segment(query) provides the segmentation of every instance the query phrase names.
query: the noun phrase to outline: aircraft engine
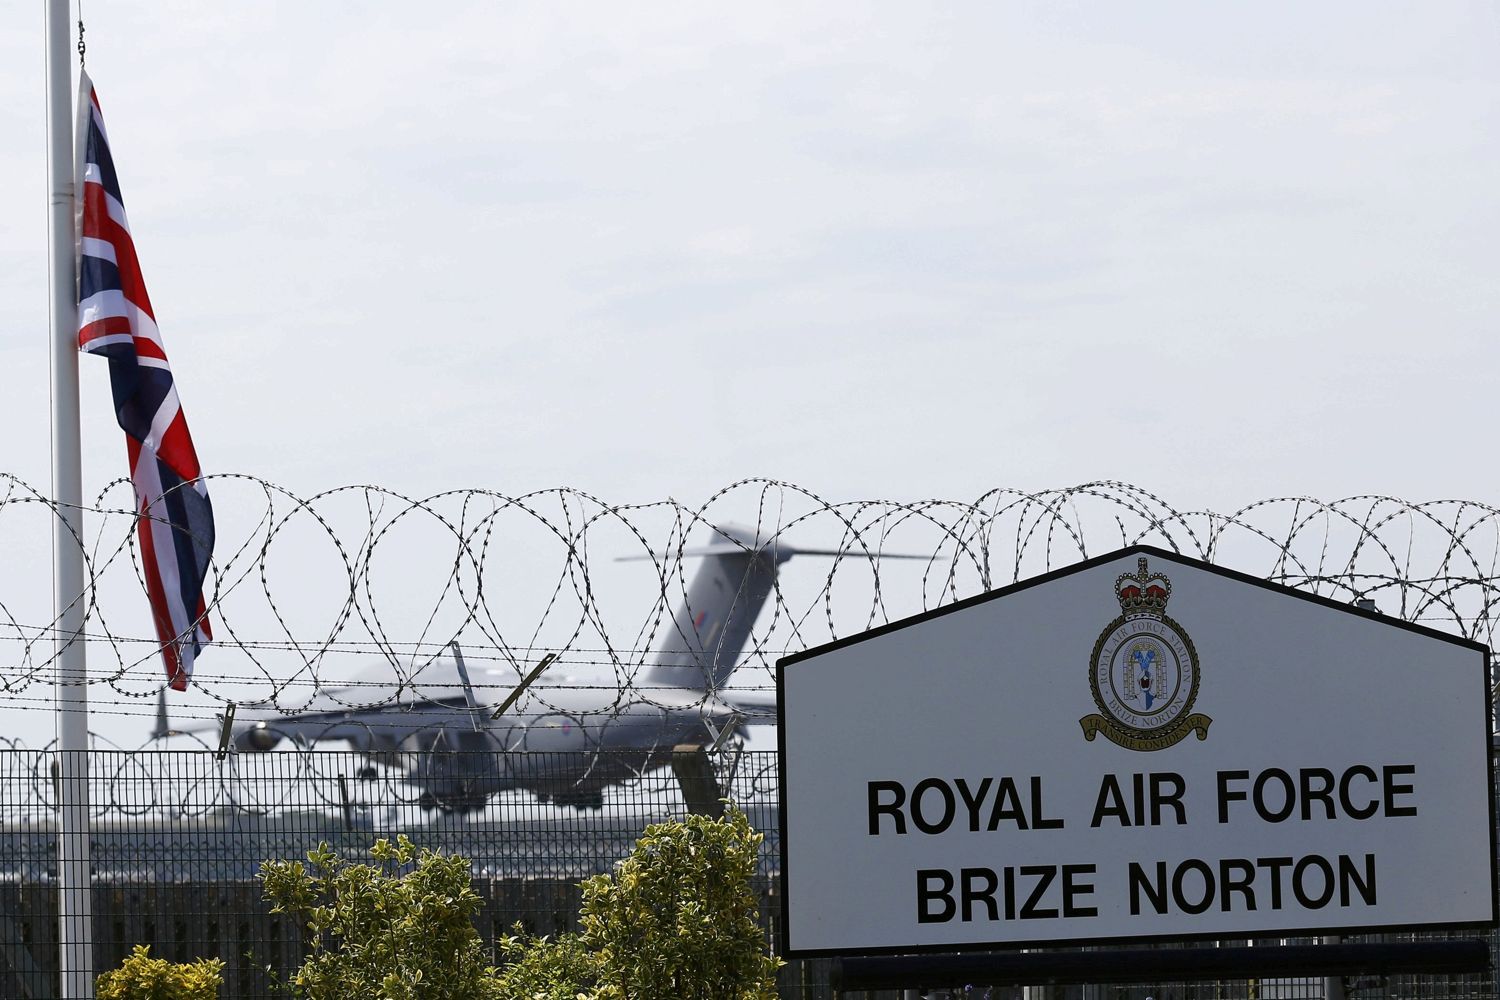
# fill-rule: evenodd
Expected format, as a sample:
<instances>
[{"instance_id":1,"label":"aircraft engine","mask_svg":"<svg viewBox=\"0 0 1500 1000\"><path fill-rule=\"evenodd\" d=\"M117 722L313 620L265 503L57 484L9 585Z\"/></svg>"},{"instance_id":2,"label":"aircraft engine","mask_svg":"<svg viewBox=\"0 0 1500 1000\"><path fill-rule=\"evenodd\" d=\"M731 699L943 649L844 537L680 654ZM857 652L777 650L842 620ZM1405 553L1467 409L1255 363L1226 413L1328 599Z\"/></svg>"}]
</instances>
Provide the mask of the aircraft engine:
<instances>
[{"instance_id":1,"label":"aircraft engine","mask_svg":"<svg viewBox=\"0 0 1500 1000\"><path fill-rule=\"evenodd\" d=\"M246 752L270 752L283 738L282 733L273 729L265 722L259 722L235 736L234 742L237 749Z\"/></svg>"}]
</instances>

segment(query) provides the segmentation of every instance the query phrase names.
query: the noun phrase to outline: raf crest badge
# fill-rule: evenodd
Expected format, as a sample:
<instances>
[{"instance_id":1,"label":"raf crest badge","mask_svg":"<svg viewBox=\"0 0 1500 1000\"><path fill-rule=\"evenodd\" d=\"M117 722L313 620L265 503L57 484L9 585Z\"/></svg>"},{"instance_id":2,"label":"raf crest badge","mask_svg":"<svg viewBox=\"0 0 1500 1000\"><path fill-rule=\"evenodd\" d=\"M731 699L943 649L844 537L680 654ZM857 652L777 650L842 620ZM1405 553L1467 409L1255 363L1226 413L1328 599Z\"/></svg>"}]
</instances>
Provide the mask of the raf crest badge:
<instances>
[{"instance_id":1,"label":"raf crest badge","mask_svg":"<svg viewBox=\"0 0 1500 1000\"><path fill-rule=\"evenodd\" d=\"M1211 719L1201 714L1190 714L1199 685L1199 662L1191 638L1164 610L1171 592L1170 582L1163 574L1147 572L1147 558L1141 557L1137 574L1122 574L1114 585L1122 614L1105 628L1096 642L1089 666L1089 684L1100 714L1089 714L1080 720L1086 739L1092 741L1099 732L1119 746L1138 751L1155 751L1175 745L1192 730L1204 741Z\"/></svg>"}]
</instances>

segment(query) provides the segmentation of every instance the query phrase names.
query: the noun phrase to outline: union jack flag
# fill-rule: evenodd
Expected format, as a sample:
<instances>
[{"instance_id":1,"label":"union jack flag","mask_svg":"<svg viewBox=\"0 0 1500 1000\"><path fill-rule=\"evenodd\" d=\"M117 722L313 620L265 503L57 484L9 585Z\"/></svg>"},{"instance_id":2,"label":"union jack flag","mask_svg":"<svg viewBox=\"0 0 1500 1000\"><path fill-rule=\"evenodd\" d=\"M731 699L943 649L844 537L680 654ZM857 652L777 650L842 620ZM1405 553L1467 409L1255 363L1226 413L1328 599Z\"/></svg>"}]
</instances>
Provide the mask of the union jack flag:
<instances>
[{"instance_id":1,"label":"union jack flag","mask_svg":"<svg viewBox=\"0 0 1500 1000\"><path fill-rule=\"evenodd\" d=\"M136 256L99 105L92 83L85 74L80 80L78 332L80 350L108 358L117 421L125 433L138 514L137 529L148 598L170 685L177 690L186 689L196 655L211 638L203 591L215 537L212 508Z\"/></svg>"}]
</instances>

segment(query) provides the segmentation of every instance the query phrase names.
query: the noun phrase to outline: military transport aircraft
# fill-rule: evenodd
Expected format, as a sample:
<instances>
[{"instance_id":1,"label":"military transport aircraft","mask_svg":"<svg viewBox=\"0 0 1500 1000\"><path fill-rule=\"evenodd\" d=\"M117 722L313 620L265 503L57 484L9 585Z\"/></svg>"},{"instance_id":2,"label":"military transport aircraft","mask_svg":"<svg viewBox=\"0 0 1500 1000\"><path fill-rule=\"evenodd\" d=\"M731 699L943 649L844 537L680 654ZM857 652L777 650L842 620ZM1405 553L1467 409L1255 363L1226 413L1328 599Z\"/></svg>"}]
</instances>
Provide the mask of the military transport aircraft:
<instances>
[{"instance_id":1,"label":"military transport aircraft","mask_svg":"<svg viewBox=\"0 0 1500 1000\"><path fill-rule=\"evenodd\" d=\"M764 540L753 530L722 524L706 546L682 549L681 555L703 558L649 668L626 691L576 686L570 678L543 678L550 656L517 685L515 670L466 665L460 648L422 670L419 683L407 686L394 702L377 708L349 709L346 703L369 699L367 683L319 694L305 709L292 716L240 708L229 735L237 751L268 752L286 740L305 746L320 741L346 741L372 761L405 769L406 780L422 788L421 806L459 814L481 810L493 792L526 789L545 801L582 808L601 808L604 788L670 762L675 745L718 743L737 725L774 722L774 694L721 691L735 669L755 621L774 586L779 566L795 555L845 556L854 551L794 548L779 538ZM510 692L495 712L478 703L475 689ZM455 692L452 696L432 697L411 694L411 686ZM158 721L158 734L168 730L163 716ZM883 554L881 558L926 558Z\"/></svg>"}]
</instances>

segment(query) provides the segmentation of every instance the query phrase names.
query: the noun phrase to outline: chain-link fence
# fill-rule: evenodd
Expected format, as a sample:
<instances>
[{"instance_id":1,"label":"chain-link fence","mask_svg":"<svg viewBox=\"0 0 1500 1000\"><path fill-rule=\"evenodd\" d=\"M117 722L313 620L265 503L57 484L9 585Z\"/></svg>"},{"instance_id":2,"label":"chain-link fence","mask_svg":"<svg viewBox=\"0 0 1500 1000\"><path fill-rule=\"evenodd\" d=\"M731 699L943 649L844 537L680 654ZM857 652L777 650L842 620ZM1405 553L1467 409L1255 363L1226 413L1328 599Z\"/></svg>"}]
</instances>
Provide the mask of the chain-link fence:
<instances>
[{"instance_id":1,"label":"chain-link fence","mask_svg":"<svg viewBox=\"0 0 1500 1000\"><path fill-rule=\"evenodd\" d=\"M332 751L215 754L201 751L94 752L90 762L92 942L95 970L113 968L137 944L150 944L154 955L178 961L217 956L224 962L225 998L274 997L303 958L302 927L269 909L255 875L262 860L300 858L323 841L347 856L361 857L376 838L403 833L417 844L463 855L472 861L475 889L483 903L476 922L488 942L519 923L533 933L549 934L576 927L580 878L612 868L649 823L686 815L695 779L734 801L765 836L757 888L768 938L774 941L779 920L777 778L775 753L732 750L696 760L708 763L707 773L590 755L528 754L524 767L549 770L562 781L586 782L596 769L636 768L639 776L607 784L599 808L581 808L525 793L500 793L477 812L445 812L405 780L407 761ZM56 998L58 969L56 808L60 781L54 752L13 750L0 753L0 997ZM1267 979L1133 986L1029 987L1025 1000L1310 1000L1326 996L1322 979ZM1495 997L1492 974L1348 979L1343 984L1349 1000ZM829 961L791 962L780 974L783 997L832 997ZM1019 987L979 983L952 995L1017 1000L1024 994ZM450 764L462 774L498 764L493 755L454 755ZM1414 940L1434 935L1389 935L1359 940Z\"/></svg>"},{"instance_id":2,"label":"chain-link fence","mask_svg":"<svg viewBox=\"0 0 1500 1000\"><path fill-rule=\"evenodd\" d=\"M494 795L480 811L446 812L404 780L406 762L330 751L217 754L199 751L98 752L90 756L92 939L95 970L111 969L137 944L150 944L153 955L177 961L216 956L225 963L223 997L271 997L302 960L302 928L264 903L256 873L264 859L298 859L323 842L348 857L363 858L376 838L406 834L416 845L464 855L473 863L474 888L484 902L476 921L487 941L518 923L533 933L548 934L576 926L580 878L611 869L649 823L685 816L687 810L676 773L668 766L608 785L598 808L577 808L523 793ZM0 997L56 997L58 964L56 807L61 781L53 752L0 751ZM758 884L767 917L778 912L773 898L776 818L773 753L715 754L709 774L720 793L736 801L757 828L767 832ZM596 771L643 770L644 761L593 754L527 754L522 766L558 775L559 781L588 782ZM493 754L454 754L446 763L455 774L475 774L498 763Z\"/></svg>"}]
</instances>

